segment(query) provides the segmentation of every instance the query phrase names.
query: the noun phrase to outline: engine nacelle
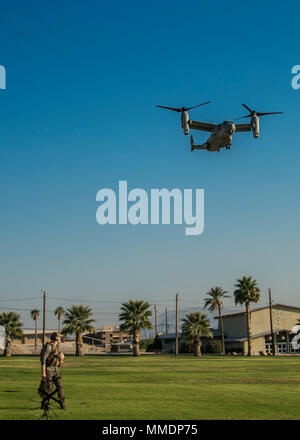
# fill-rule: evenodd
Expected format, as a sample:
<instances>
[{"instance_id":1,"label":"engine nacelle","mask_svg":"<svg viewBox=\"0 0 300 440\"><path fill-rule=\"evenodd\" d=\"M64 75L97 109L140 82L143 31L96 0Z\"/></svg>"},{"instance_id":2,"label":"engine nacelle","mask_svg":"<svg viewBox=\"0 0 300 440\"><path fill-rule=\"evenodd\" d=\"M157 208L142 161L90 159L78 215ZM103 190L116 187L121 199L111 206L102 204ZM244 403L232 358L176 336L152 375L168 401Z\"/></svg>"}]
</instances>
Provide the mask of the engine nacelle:
<instances>
[{"instance_id":1,"label":"engine nacelle","mask_svg":"<svg viewBox=\"0 0 300 440\"><path fill-rule=\"evenodd\" d=\"M258 116L254 114L251 118L251 125L253 136L254 138L258 138L260 133L259 128L259 118Z\"/></svg>"},{"instance_id":2,"label":"engine nacelle","mask_svg":"<svg viewBox=\"0 0 300 440\"><path fill-rule=\"evenodd\" d=\"M182 111L181 114L181 125L183 129L185 135L188 135L189 131L189 126L188 122L189 120L189 116L187 111Z\"/></svg>"}]
</instances>

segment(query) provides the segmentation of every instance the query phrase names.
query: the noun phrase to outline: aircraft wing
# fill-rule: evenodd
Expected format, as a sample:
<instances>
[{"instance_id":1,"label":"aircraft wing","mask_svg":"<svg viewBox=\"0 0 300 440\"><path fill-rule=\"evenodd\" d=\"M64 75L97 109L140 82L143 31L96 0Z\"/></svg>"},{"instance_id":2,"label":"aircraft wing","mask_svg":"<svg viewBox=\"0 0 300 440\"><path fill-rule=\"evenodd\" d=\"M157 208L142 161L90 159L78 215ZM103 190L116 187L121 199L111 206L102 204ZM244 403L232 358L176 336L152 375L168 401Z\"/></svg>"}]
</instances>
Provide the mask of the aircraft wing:
<instances>
[{"instance_id":1,"label":"aircraft wing","mask_svg":"<svg viewBox=\"0 0 300 440\"><path fill-rule=\"evenodd\" d=\"M236 132L242 132L251 131L252 127L251 128L251 124L235 124L236 130Z\"/></svg>"},{"instance_id":2,"label":"aircraft wing","mask_svg":"<svg viewBox=\"0 0 300 440\"><path fill-rule=\"evenodd\" d=\"M198 130L211 132L216 126L217 125L210 123L196 121L190 120L188 121L190 129L194 129Z\"/></svg>"}]
</instances>

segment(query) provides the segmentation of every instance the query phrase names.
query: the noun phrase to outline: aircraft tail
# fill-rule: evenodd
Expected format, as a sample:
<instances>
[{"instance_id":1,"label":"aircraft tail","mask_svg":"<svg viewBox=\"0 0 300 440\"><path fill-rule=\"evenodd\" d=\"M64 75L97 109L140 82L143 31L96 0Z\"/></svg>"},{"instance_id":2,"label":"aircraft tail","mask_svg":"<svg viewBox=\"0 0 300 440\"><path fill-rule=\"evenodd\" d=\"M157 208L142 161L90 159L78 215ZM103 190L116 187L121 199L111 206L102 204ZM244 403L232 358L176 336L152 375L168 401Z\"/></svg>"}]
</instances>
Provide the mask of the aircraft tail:
<instances>
[{"instance_id":1,"label":"aircraft tail","mask_svg":"<svg viewBox=\"0 0 300 440\"><path fill-rule=\"evenodd\" d=\"M208 150L208 146L207 143L205 143L201 145L196 145L194 142L193 136L191 134L190 139L191 151L192 153L195 149L202 150ZM216 150L211 150L214 151Z\"/></svg>"},{"instance_id":2,"label":"aircraft tail","mask_svg":"<svg viewBox=\"0 0 300 440\"><path fill-rule=\"evenodd\" d=\"M191 153L192 152L194 151L194 140L192 135L190 137Z\"/></svg>"}]
</instances>

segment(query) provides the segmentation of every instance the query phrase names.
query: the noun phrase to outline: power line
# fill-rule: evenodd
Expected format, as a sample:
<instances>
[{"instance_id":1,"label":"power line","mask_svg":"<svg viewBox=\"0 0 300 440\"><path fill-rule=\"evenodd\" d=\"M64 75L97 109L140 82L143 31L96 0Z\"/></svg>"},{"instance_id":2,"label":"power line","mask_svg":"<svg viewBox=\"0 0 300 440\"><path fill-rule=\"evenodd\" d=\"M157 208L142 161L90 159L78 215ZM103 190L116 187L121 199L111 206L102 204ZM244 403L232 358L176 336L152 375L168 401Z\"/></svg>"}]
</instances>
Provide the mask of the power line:
<instances>
[{"instance_id":1,"label":"power line","mask_svg":"<svg viewBox=\"0 0 300 440\"><path fill-rule=\"evenodd\" d=\"M79 301L99 303L108 304L121 304L124 302L120 300L118 301L112 301L92 299L88 299L59 297L50 296L46 295L48 300L72 301L78 302ZM20 301L37 300L41 300L41 297L30 297L26 298L18 298L14 299L10 298L4 299L0 299L1 302L13 302ZM174 302L174 299L163 299L159 300L152 300L149 304L153 306L154 304L159 303ZM204 299L198 300L193 300L181 298L181 304L186 302L193 303L200 305L203 300ZM263 305L267 305L270 303L266 302L261 302L258 304ZM240 308L237 306L230 306L232 307L227 307L230 308ZM162 306L165 304L159 304Z\"/></svg>"},{"instance_id":2,"label":"power line","mask_svg":"<svg viewBox=\"0 0 300 440\"><path fill-rule=\"evenodd\" d=\"M119 304L123 302L121 301L115 301L97 300L89 300L84 298L84 302L88 302L103 303L109 303L113 304L115 303ZM78 301L82 301L82 299L78 298L77 299L58 297L53 297L49 296L48 299L54 299L64 301L73 301L77 302Z\"/></svg>"},{"instance_id":3,"label":"power line","mask_svg":"<svg viewBox=\"0 0 300 440\"><path fill-rule=\"evenodd\" d=\"M11 299L12 298L6 299L0 299L1 302L8 302L23 301L31 300L36 299L40 299L40 297L29 297L31 298L27 298Z\"/></svg>"},{"instance_id":4,"label":"power line","mask_svg":"<svg viewBox=\"0 0 300 440\"><path fill-rule=\"evenodd\" d=\"M84 302L106 303L111 304L121 304L127 301L118 300L120 301L109 301L105 300L89 299L85 299L84 297ZM82 299L78 298L71 298L61 297L47 296L47 299L53 299L63 301L82 301ZM153 300L151 301L150 305L154 305L156 303L172 301L175 301L172 299L162 299L157 301Z\"/></svg>"}]
</instances>

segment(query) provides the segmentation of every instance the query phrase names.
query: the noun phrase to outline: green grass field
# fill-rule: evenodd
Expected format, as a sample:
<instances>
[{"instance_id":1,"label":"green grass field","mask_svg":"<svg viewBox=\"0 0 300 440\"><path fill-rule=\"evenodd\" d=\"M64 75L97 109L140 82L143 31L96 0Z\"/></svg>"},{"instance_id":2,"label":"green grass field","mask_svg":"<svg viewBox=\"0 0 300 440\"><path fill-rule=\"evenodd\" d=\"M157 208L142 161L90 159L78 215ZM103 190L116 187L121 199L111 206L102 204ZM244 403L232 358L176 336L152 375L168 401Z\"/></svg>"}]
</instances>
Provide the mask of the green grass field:
<instances>
[{"instance_id":1,"label":"green grass field","mask_svg":"<svg viewBox=\"0 0 300 440\"><path fill-rule=\"evenodd\" d=\"M104 356L79 358L67 357L61 371L63 383L66 395L67 411L57 410L61 419L96 419L100 420L129 419L300 419L300 358L296 357L267 358L227 357L208 357L196 358L185 354L176 359L172 356L144 356L140 358L126 357L108 357ZM15 357L8 359L0 357L0 419L37 419L41 414L41 410L32 410L29 400L35 393L40 381L39 357Z\"/></svg>"}]
</instances>

